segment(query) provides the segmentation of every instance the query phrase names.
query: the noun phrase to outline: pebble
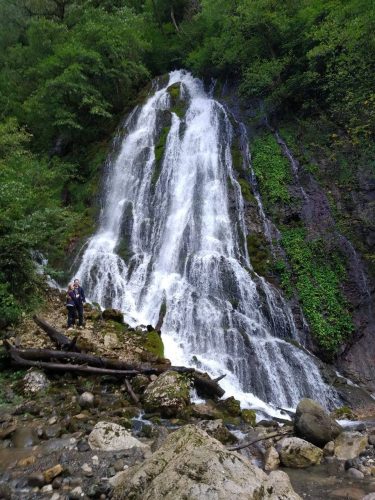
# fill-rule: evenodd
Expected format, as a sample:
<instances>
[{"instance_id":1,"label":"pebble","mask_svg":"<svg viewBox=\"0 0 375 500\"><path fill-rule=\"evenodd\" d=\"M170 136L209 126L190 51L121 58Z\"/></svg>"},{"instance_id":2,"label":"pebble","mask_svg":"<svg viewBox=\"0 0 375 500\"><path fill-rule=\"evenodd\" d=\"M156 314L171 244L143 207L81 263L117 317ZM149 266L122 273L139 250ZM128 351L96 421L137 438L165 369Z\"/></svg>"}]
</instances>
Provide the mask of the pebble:
<instances>
[{"instance_id":1,"label":"pebble","mask_svg":"<svg viewBox=\"0 0 375 500\"><path fill-rule=\"evenodd\" d=\"M48 420L48 424L51 425L55 424L57 422L57 418L58 417L54 416L52 417Z\"/></svg>"},{"instance_id":2,"label":"pebble","mask_svg":"<svg viewBox=\"0 0 375 500\"><path fill-rule=\"evenodd\" d=\"M58 477L57 477L52 481L52 485L53 489L60 489L63 483L63 482L62 478Z\"/></svg>"},{"instance_id":3,"label":"pebble","mask_svg":"<svg viewBox=\"0 0 375 500\"><path fill-rule=\"evenodd\" d=\"M77 450L80 451L90 451L91 449L88 443L88 442L83 439L80 439L82 440L78 442L77 446Z\"/></svg>"},{"instance_id":4,"label":"pebble","mask_svg":"<svg viewBox=\"0 0 375 500\"><path fill-rule=\"evenodd\" d=\"M90 466L86 463L84 463L81 468L85 476L90 477L94 476L93 475L93 471L91 466Z\"/></svg>"},{"instance_id":5,"label":"pebble","mask_svg":"<svg viewBox=\"0 0 375 500\"><path fill-rule=\"evenodd\" d=\"M84 392L79 396L78 403L81 407L82 408L90 408L94 406L94 396L92 393L88 392Z\"/></svg>"},{"instance_id":6,"label":"pebble","mask_svg":"<svg viewBox=\"0 0 375 500\"><path fill-rule=\"evenodd\" d=\"M78 486L69 492L69 499L76 500L80 499L80 498L84 497L84 494L82 488L79 486Z\"/></svg>"},{"instance_id":7,"label":"pebble","mask_svg":"<svg viewBox=\"0 0 375 500\"><path fill-rule=\"evenodd\" d=\"M57 493L53 493L53 494L50 499L51 500L59 500L61 498L59 494Z\"/></svg>"},{"instance_id":8,"label":"pebble","mask_svg":"<svg viewBox=\"0 0 375 500\"><path fill-rule=\"evenodd\" d=\"M347 470L348 475L349 475L354 478L358 479L362 479L364 478L364 474L360 471L359 470L352 467Z\"/></svg>"},{"instance_id":9,"label":"pebble","mask_svg":"<svg viewBox=\"0 0 375 500\"><path fill-rule=\"evenodd\" d=\"M73 487L80 486L82 483L82 479L79 477L74 477L70 479L70 485Z\"/></svg>"},{"instance_id":10,"label":"pebble","mask_svg":"<svg viewBox=\"0 0 375 500\"><path fill-rule=\"evenodd\" d=\"M93 455L95 456L92 456L92 461L94 466L98 466L99 464L99 459L97 455Z\"/></svg>"},{"instance_id":11,"label":"pebble","mask_svg":"<svg viewBox=\"0 0 375 500\"><path fill-rule=\"evenodd\" d=\"M41 492L44 493L48 493L52 492L53 488L51 484L47 484L49 485L46 485L41 488Z\"/></svg>"},{"instance_id":12,"label":"pebble","mask_svg":"<svg viewBox=\"0 0 375 500\"><path fill-rule=\"evenodd\" d=\"M38 472L33 472L35 473L30 474L28 478L28 482L29 486L34 487L42 487L45 483L44 475L42 473Z\"/></svg>"},{"instance_id":13,"label":"pebble","mask_svg":"<svg viewBox=\"0 0 375 500\"><path fill-rule=\"evenodd\" d=\"M63 472L63 467L59 464L56 465L48 469L43 472L43 476L46 483L48 483L52 482L53 479Z\"/></svg>"},{"instance_id":14,"label":"pebble","mask_svg":"<svg viewBox=\"0 0 375 500\"><path fill-rule=\"evenodd\" d=\"M123 470L125 465L125 464L124 460L120 459L118 459L115 463L114 461L113 467L117 473Z\"/></svg>"}]
</instances>

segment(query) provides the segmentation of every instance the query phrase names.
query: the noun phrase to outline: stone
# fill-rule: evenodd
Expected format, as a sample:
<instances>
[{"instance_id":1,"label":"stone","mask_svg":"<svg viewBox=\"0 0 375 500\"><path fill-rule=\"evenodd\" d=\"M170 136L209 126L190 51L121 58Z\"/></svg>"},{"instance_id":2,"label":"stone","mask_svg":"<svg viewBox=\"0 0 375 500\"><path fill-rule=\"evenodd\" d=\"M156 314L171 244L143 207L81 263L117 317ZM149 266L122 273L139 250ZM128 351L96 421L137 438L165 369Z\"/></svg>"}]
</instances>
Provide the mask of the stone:
<instances>
[{"instance_id":1,"label":"stone","mask_svg":"<svg viewBox=\"0 0 375 500\"><path fill-rule=\"evenodd\" d=\"M364 478L364 474L362 472L355 468L350 468L347 470L347 474L351 477L358 479L362 479Z\"/></svg>"},{"instance_id":2,"label":"stone","mask_svg":"<svg viewBox=\"0 0 375 500\"><path fill-rule=\"evenodd\" d=\"M240 401L237 400L232 396L223 400L219 400L218 407L226 412L231 416L235 417L241 415L241 410Z\"/></svg>"},{"instance_id":3,"label":"stone","mask_svg":"<svg viewBox=\"0 0 375 500\"><path fill-rule=\"evenodd\" d=\"M96 455L92 456L93 467L94 466L98 466L99 464L99 459L97 455Z\"/></svg>"},{"instance_id":4,"label":"stone","mask_svg":"<svg viewBox=\"0 0 375 500\"><path fill-rule=\"evenodd\" d=\"M219 411L213 403L198 403L200 404L195 404L191 406L192 416L202 419L218 419L222 416L222 412Z\"/></svg>"},{"instance_id":5,"label":"stone","mask_svg":"<svg viewBox=\"0 0 375 500\"><path fill-rule=\"evenodd\" d=\"M302 399L297 406L294 423L294 427L296 435L318 446L322 447L327 443L335 439L343 430L341 426L326 412L320 404L310 399Z\"/></svg>"},{"instance_id":6,"label":"stone","mask_svg":"<svg viewBox=\"0 0 375 500\"><path fill-rule=\"evenodd\" d=\"M57 477L52 481L52 485L53 489L60 489L62 487L63 481L61 477Z\"/></svg>"},{"instance_id":7,"label":"stone","mask_svg":"<svg viewBox=\"0 0 375 500\"><path fill-rule=\"evenodd\" d=\"M50 383L44 372L37 370L32 369L26 373L23 379L23 390L26 395L30 395L35 394L41 391L45 391L49 387Z\"/></svg>"},{"instance_id":8,"label":"stone","mask_svg":"<svg viewBox=\"0 0 375 500\"><path fill-rule=\"evenodd\" d=\"M84 440L80 440L77 445L77 450L80 452L85 452L90 450L91 449L88 443Z\"/></svg>"},{"instance_id":9,"label":"stone","mask_svg":"<svg viewBox=\"0 0 375 500\"><path fill-rule=\"evenodd\" d=\"M279 453L281 462L284 466L294 468L305 468L314 465L319 464L322 458L323 454L322 450L311 443L296 437L288 437L282 439L277 446L277 450Z\"/></svg>"},{"instance_id":10,"label":"stone","mask_svg":"<svg viewBox=\"0 0 375 500\"><path fill-rule=\"evenodd\" d=\"M359 456L365 450L368 443L367 435L363 435L360 433L355 431L351 432L342 432L335 440L335 449L334 456L340 460L346 460L355 458Z\"/></svg>"},{"instance_id":11,"label":"stone","mask_svg":"<svg viewBox=\"0 0 375 500\"><path fill-rule=\"evenodd\" d=\"M253 427L256 425L256 412L253 410L248 409L244 409L241 413L241 417L244 422Z\"/></svg>"},{"instance_id":12,"label":"stone","mask_svg":"<svg viewBox=\"0 0 375 500\"><path fill-rule=\"evenodd\" d=\"M11 439L14 447L19 448L31 447L39 443L39 439L36 430L30 427L18 427L13 434Z\"/></svg>"},{"instance_id":13,"label":"stone","mask_svg":"<svg viewBox=\"0 0 375 500\"><path fill-rule=\"evenodd\" d=\"M268 472L271 471L275 470L279 467L280 463L280 458L279 454L276 449L272 446L266 451L264 458L264 470Z\"/></svg>"},{"instance_id":14,"label":"stone","mask_svg":"<svg viewBox=\"0 0 375 500\"><path fill-rule=\"evenodd\" d=\"M25 467L34 464L36 460L36 458L34 455L30 455L32 456L25 457L21 459L17 462L17 465L21 467Z\"/></svg>"},{"instance_id":15,"label":"stone","mask_svg":"<svg viewBox=\"0 0 375 500\"><path fill-rule=\"evenodd\" d=\"M48 424L51 425L53 425L57 423L57 418L58 417L54 416L52 417L48 420Z\"/></svg>"},{"instance_id":16,"label":"stone","mask_svg":"<svg viewBox=\"0 0 375 500\"><path fill-rule=\"evenodd\" d=\"M90 408L94 406L94 396L92 393L88 392L84 392L79 396L78 401L79 406L84 409L86 408Z\"/></svg>"},{"instance_id":17,"label":"stone","mask_svg":"<svg viewBox=\"0 0 375 500\"><path fill-rule=\"evenodd\" d=\"M51 425L46 427L43 431L43 436L47 439L55 438L60 436L62 432L62 430L60 425L56 423L56 424Z\"/></svg>"},{"instance_id":18,"label":"stone","mask_svg":"<svg viewBox=\"0 0 375 500\"><path fill-rule=\"evenodd\" d=\"M44 475L42 473L38 472L33 472L35 473L30 474L28 478L28 485L32 487L42 487L45 483Z\"/></svg>"},{"instance_id":19,"label":"stone","mask_svg":"<svg viewBox=\"0 0 375 500\"><path fill-rule=\"evenodd\" d=\"M162 416L169 418L178 416L190 403L190 382L186 376L173 371L168 371L163 373L154 381L149 384L143 395L143 404L146 411L151 413L154 412L160 412Z\"/></svg>"},{"instance_id":20,"label":"stone","mask_svg":"<svg viewBox=\"0 0 375 500\"><path fill-rule=\"evenodd\" d=\"M70 491L69 495L69 499L73 500L77 500L84 497L84 493L81 487L82 486L78 486L76 487Z\"/></svg>"},{"instance_id":21,"label":"stone","mask_svg":"<svg viewBox=\"0 0 375 500\"><path fill-rule=\"evenodd\" d=\"M53 489L51 484L48 484L44 486L41 489L41 493L50 493L54 490Z\"/></svg>"},{"instance_id":22,"label":"stone","mask_svg":"<svg viewBox=\"0 0 375 500\"><path fill-rule=\"evenodd\" d=\"M334 441L330 441L324 446L323 451L324 458L325 457L330 457L334 455Z\"/></svg>"},{"instance_id":23,"label":"stone","mask_svg":"<svg viewBox=\"0 0 375 500\"><path fill-rule=\"evenodd\" d=\"M375 500L375 493L370 493L366 495L360 500Z\"/></svg>"},{"instance_id":24,"label":"stone","mask_svg":"<svg viewBox=\"0 0 375 500\"><path fill-rule=\"evenodd\" d=\"M84 463L81 467L81 469L86 477L92 477L93 475L93 470L91 466L90 466L86 463Z\"/></svg>"},{"instance_id":25,"label":"stone","mask_svg":"<svg viewBox=\"0 0 375 500\"><path fill-rule=\"evenodd\" d=\"M232 434L229 431L224 425L222 419L216 420L205 420L198 422L197 426L207 432L211 436L219 441L224 444L229 443L233 443L237 441L236 437Z\"/></svg>"},{"instance_id":26,"label":"stone","mask_svg":"<svg viewBox=\"0 0 375 500\"><path fill-rule=\"evenodd\" d=\"M138 374L138 375L132 378L132 384L133 390L137 393L143 393L147 386L149 385L150 381L149 377L143 374Z\"/></svg>"},{"instance_id":27,"label":"stone","mask_svg":"<svg viewBox=\"0 0 375 500\"><path fill-rule=\"evenodd\" d=\"M50 498L50 500L60 500L60 498L61 498L59 494L55 492Z\"/></svg>"},{"instance_id":28,"label":"stone","mask_svg":"<svg viewBox=\"0 0 375 500\"><path fill-rule=\"evenodd\" d=\"M95 450L95 449L107 451L124 450L135 447L137 448L148 449L148 446L133 437L129 431L123 427L117 424L109 422L102 422L97 423L88 437L88 443L91 449Z\"/></svg>"},{"instance_id":29,"label":"stone","mask_svg":"<svg viewBox=\"0 0 375 500\"><path fill-rule=\"evenodd\" d=\"M227 500L232 497L237 500L280 499L296 500L300 498L292 489L288 476L282 472L271 472L270 477L240 454L227 450L224 446L201 429L193 425L187 425L170 434L162 447L142 463L116 475L111 481L114 486L113 499L118 500L128 499L137 500L154 500L159 497L165 500L173 500L185 498L190 500Z\"/></svg>"},{"instance_id":30,"label":"stone","mask_svg":"<svg viewBox=\"0 0 375 500\"><path fill-rule=\"evenodd\" d=\"M119 472L124 470L125 463L123 459L119 459L114 462L113 467L116 472Z\"/></svg>"},{"instance_id":31,"label":"stone","mask_svg":"<svg viewBox=\"0 0 375 500\"><path fill-rule=\"evenodd\" d=\"M124 323L123 317L123 313L119 310L115 309L106 309L102 312L102 316L105 321L111 320L119 323L122 324Z\"/></svg>"},{"instance_id":32,"label":"stone","mask_svg":"<svg viewBox=\"0 0 375 500\"><path fill-rule=\"evenodd\" d=\"M63 472L63 468L60 463L48 469L43 472L43 476L46 483L48 483L52 482L53 479L58 476Z\"/></svg>"},{"instance_id":33,"label":"stone","mask_svg":"<svg viewBox=\"0 0 375 500\"><path fill-rule=\"evenodd\" d=\"M368 441L370 445L375 445L375 434L373 433L371 433L368 437Z\"/></svg>"},{"instance_id":34,"label":"stone","mask_svg":"<svg viewBox=\"0 0 375 500\"><path fill-rule=\"evenodd\" d=\"M114 349L118 347L119 345L119 340L115 332L107 332L104 336L104 340L103 338L104 343L104 347L105 347L108 349Z\"/></svg>"}]
</instances>

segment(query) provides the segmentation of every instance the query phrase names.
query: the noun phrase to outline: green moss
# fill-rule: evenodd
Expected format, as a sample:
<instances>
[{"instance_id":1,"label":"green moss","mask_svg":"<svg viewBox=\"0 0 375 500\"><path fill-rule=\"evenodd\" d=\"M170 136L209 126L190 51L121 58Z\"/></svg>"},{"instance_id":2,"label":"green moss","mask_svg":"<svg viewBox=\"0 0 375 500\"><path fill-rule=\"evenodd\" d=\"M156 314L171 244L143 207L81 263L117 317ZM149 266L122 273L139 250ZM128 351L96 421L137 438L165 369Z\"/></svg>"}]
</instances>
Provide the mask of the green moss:
<instances>
[{"instance_id":1,"label":"green moss","mask_svg":"<svg viewBox=\"0 0 375 500\"><path fill-rule=\"evenodd\" d=\"M282 244L286 252L291 268L291 277L298 294L304 313L314 335L323 351L330 357L336 353L342 343L346 341L354 329L351 316L348 310L348 304L341 289L341 283L346 279L346 272L340 255L325 248L321 240L310 241L306 240L306 231L302 227L282 230Z\"/></svg>"},{"instance_id":2,"label":"green moss","mask_svg":"<svg viewBox=\"0 0 375 500\"><path fill-rule=\"evenodd\" d=\"M158 141L155 146L155 165L153 173L151 180L151 184L154 188L161 174L162 162L164 156L165 148L168 136L170 130L170 126L165 126L162 130L159 137Z\"/></svg>"},{"instance_id":3,"label":"green moss","mask_svg":"<svg viewBox=\"0 0 375 500\"><path fill-rule=\"evenodd\" d=\"M255 272L263 276L269 275L271 270L272 264L272 258L268 243L266 239L262 233L253 233L248 235L246 240L247 242L247 247L250 261Z\"/></svg>"},{"instance_id":4,"label":"green moss","mask_svg":"<svg viewBox=\"0 0 375 500\"><path fill-rule=\"evenodd\" d=\"M248 182L244 178L240 178L238 181L240 185L243 198L248 202L250 203L254 203L255 199L250 186Z\"/></svg>"},{"instance_id":5,"label":"green moss","mask_svg":"<svg viewBox=\"0 0 375 500\"><path fill-rule=\"evenodd\" d=\"M183 118L185 116L187 108L187 104L185 100L181 99L181 94L180 83L176 83L172 85L167 89L167 90L170 95L171 99L171 111L175 113L179 118Z\"/></svg>"},{"instance_id":6,"label":"green moss","mask_svg":"<svg viewBox=\"0 0 375 500\"><path fill-rule=\"evenodd\" d=\"M254 427L256 423L256 412L253 410L248 409L244 409L241 413L241 417L244 422Z\"/></svg>"},{"instance_id":7,"label":"green moss","mask_svg":"<svg viewBox=\"0 0 375 500\"><path fill-rule=\"evenodd\" d=\"M164 358L164 347L163 342L159 333L155 331L152 331L147 333L145 342L144 347L147 351L155 355L159 358Z\"/></svg>"},{"instance_id":8,"label":"green moss","mask_svg":"<svg viewBox=\"0 0 375 500\"><path fill-rule=\"evenodd\" d=\"M270 133L261 135L255 139L251 146L253 163L253 167L258 180L264 204L269 210L276 202L289 203L291 198L288 189L288 184L291 180L290 166L288 161L283 155L281 150L274 136Z\"/></svg>"},{"instance_id":9,"label":"green moss","mask_svg":"<svg viewBox=\"0 0 375 500\"><path fill-rule=\"evenodd\" d=\"M243 171L243 160L242 153L237 142L233 141L231 149L232 163L234 170L238 173L236 174L242 175Z\"/></svg>"},{"instance_id":10,"label":"green moss","mask_svg":"<svg viewBox=\"0 0 375 500\"><path fill-rule=\"evenodd\" d=\"M351 408L347 406L343 406L334 410L331 414L332 417L336 419L344 419L342 418L349 419L355 419L355 417Z\"/></svg>"}]
</instances>

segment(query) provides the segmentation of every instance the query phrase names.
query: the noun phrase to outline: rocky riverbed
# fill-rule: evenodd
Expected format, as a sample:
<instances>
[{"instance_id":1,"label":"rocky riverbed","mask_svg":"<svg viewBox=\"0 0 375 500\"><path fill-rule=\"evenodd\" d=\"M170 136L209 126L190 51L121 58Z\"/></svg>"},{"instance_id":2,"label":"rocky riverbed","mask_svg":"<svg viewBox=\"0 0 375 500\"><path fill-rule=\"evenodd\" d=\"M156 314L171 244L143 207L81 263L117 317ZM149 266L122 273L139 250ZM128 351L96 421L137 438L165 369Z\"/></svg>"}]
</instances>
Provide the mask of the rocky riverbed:
<instances>
[{"instance_id":1,"label":"rocky riverbed","mask_svg":"<svg viewBox=\"0 0 375 500\"><path fill-rule=\"evenodd\" d=\"M370 403L359 408L342 408L330 416L312 400L301 400L293 422L260 418L251 410L242 409L234 398L210 399L194 404L191 397L189 376L169 371L157 376L138 375L130 381L140 403L135 403L122 379L105 376L78 376L74 373L58 374L35 369L19 370L10 366L5 352L2 357L0 424L0 498L61 500L81 498L156 499L261 499L375 499L375 424ZM146 328L129 329L115 311L108 311L103 315L92 306L86 312L85 330L68 332L72 337L79 332L78 342L89 352L125 360L160 363L163 355L162 342ZM54 347L47 336L27 317L17 330L7 330L3 335L11 342L26 347ZM65 312L61 297L57 291L48 290L48 301L40 312L50 323L59 328L63 327ZM344 426L337 424L336 417L350 418Z\"/></svg>"}]
</instances>

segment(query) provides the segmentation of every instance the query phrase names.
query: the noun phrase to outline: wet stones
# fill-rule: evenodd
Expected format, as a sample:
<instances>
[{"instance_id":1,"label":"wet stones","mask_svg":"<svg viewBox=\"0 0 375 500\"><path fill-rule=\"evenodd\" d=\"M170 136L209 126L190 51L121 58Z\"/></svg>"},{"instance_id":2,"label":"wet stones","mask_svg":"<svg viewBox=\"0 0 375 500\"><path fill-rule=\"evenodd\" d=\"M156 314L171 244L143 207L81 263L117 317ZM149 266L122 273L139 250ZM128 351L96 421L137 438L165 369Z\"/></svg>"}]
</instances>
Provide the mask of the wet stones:
<instances>
[{"instance_id":1,"label":"wet stones","mask_svg":"<svg viewBox=\"0 0 375 500\"><path fill-rule=\"evenodd\" d=\"M14 432L11 439L14 447L18 448L22 448L31 447L39 443L39 439L36 430L30 427L18 427Z\"/></svg>"},{"instance_id":2,"label":"wet stones","mask_svg":"<svg viewBox=\"0 0 375 500\"><path fill-rule=\"evenodd\" d=\"M224 444L229 443L233 443L237 441L236 437L232 434L228 430L223 423L224 422L220 419L216 420L205 420L201 421L197 424L199 428L203 429L208 434L219 441Z\"/></svg>"},{"instance_id":3,"label":"wet stones","mask_svg":"<svg viewBox=\"0 0 375 500\"><path fill-rule=\"evenodd\" d=\"M330 441L337 437L343 429L339 426L335 420L328 415L320 404L310 399L302 399L297 407L295 417L294 427L296 435L318 446L323 446Z\"/></svg>"},{"instance_id":4,"label":"wet stones","mask_svg":"<svg viewBox=\"0 0 375 500\"><path fill-rule=\"evenodd\" d=\"M264 470L268 472L271 471L275 470L279 467L280 463L280 458L279 454L276 449L272 446L270 447L269 447L265 454L264 459Z\"/></svg>"},{"instance_id":5,"label":"wet stones","mask_svg":"<svg viewBox=\"0 0 375 500\"><path fill-rule=\"evenodd\" d=\"M302 439L295 437L288 437L283 439L278 443L277 450L279 453L281 462L284 466L294 468L305 468L314 465L319 464L322 458L323 454L321 449Z\"/></svg>"}]
</instances>

